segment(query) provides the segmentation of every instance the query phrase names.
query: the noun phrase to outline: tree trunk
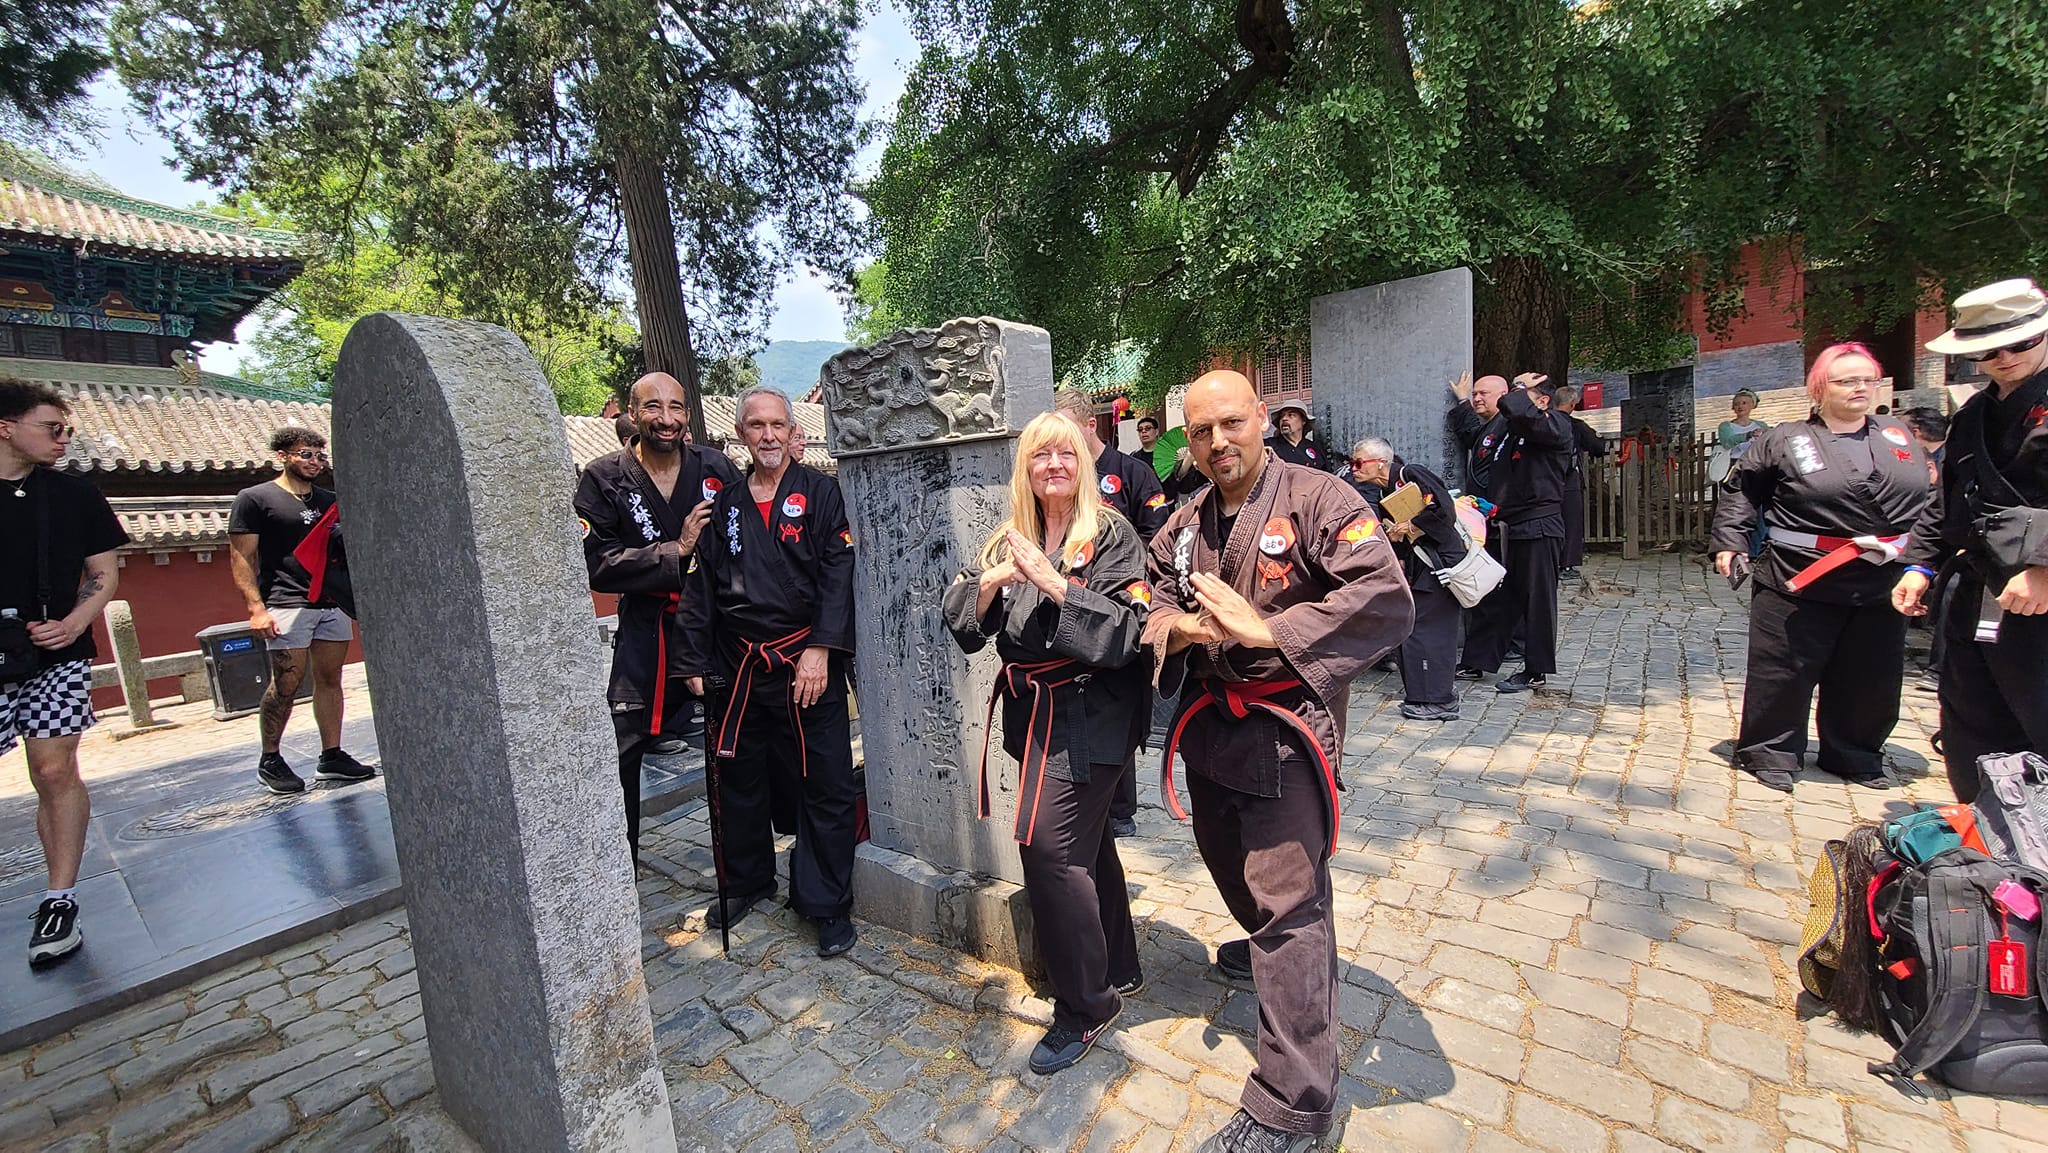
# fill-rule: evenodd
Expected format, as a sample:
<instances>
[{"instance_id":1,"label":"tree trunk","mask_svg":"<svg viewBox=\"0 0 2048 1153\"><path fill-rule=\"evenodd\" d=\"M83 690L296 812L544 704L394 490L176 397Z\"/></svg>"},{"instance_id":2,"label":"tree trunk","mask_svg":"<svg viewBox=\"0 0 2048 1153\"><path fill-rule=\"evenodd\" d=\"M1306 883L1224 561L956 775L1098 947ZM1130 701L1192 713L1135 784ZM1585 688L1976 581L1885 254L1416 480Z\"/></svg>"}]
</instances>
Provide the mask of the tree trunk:
<instances>
[{"instance_id":1,"label":"tree trunk","mask_svg":"<svg viewBox=\"0 0 2048 1153\"><path fill-rule=\"evenodd\" d=\"M1498 257L1491 265L1479 291L1474 324L1474 363L1476 375L1496 374L1511 379L1521 373L1531 371L1546 373L1556 385L1566 383L1569 366L1569 315L1565 286L1533 254Z\"/></svg>"},{"instance_id":2,"label":"tree trunk","mask_svg":"<svg viewBox=\"0 0 2048 1153\"><path fill-rule=\"evenodd\" d=\"M707 444L699 376L681 284L674 223L663 171L629 142L613 147L613 165L627 237L629 262L636 303L646 372L666 372L681 382L691 412L690 427L694 441Z\"/></svg>"}]
</instances>

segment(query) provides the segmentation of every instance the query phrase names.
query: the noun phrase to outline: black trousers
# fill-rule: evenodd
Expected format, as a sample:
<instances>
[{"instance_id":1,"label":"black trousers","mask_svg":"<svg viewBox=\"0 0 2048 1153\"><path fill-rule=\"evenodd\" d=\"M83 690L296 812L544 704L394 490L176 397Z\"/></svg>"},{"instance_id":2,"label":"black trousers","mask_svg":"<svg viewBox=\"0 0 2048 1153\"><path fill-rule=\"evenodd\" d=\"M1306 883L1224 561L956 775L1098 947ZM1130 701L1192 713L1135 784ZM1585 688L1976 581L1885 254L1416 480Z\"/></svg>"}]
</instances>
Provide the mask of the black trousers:
<instances>
[{"instance_id":1,"label":"black trousers","mask_svg":"<svg viewBox=\"0 0 2048 1153\"><path fill-rule=\"evenodd\" d=\"M1094 765L1089 784L1079 785L1047 775L1040 797L1037 822L1030 845L1018 845L1038 945L1055 992L1055 1024L1086 1029L1111 1017L1120 1001L1112 987L1140 975L1126 882L1115 840L1106 830L1111 804L1119 786L1121 765Z\"/></svg>"},{"instance_id":2,"label":"black trousers","mask_svg":"<svg viewBox=\"0 0 2048 1153\"><path fill-rule=\"evenodd\" d=\"M1415 613L1413 629L1399 649L1399 662L1403 681L1405 702L1415 704L1455 704L1458 700L1454 678L1457 656L1458 626L1461 607L1450 591L1439 588L1413 590Z\"/></svg>"},{"instance_id":3,"label":"black trousers","mask_svg":"<svg viewBox=\"0 0 2048 1153\"><path fill-rule=\"evenodd\" d=\"M1116 787L1112 796L1109 813L1112 818L1122 820L1134 820L1138 805L1136 786L1137 766L1137 754L1135 748L1123 765L1117 769Z\"/></svg>"},{"instance_id":4,"label":"black trousers","mask_svg":"<svg viewBox=\"0 0 2048 1153\"><path fill-rule=\"evenodd\" d=\"M1557 584L1563 541L1556 537L1509 538L1503 543L1490 536L1488 546L1508 570L1501 584L1472 610L1462 663L1489 675L1500 668L1518 626L1526 625L1524 644L1524 670L1531 676L1556 673Z\"/></svg>"},{"instance_id":5,"label":"black trousers","mask_svg":"<svg viewBox=\"0 0 2048 1153\"><path fill-rule=\"evenodd\" d=\"M688 719L693 699L681 678L668 681L663 694L663 715L660 733L651 733L652 708L640 708L612 714L619 756L619 770L625 810L629 846L636 855L640 820L642 764L647 753L653 746L677 734Z\"/></svg>"},{"instance_id":6,"label":"black trousers","mask_svg":"<svg viewBox=\"0 0 2048 1153\"><path fill-rule=\"evenodd\" d=\"M1757 586L1751 603L1746 677L1734 762L1739 769L1799 771L1807 745L1809 711L1814 712L1819 738L1818 765L1822 771L1849 778L1882 773L1882 748L1898 721L1903 673L1906 620L1885 601L1858 606L1823 603Z\"/></svg>"},{"instance_id":7,"label":"black trousers","mask_svg":"<svg viewBox=\"0 0 2048 1153\"><path fill-rule=\"evenodd\" d=\"M1303 757L1291 756L1280 762L1278 797L1260 797L1232 790L1191 770L1187 779L1196 845L1227 908L1249 935L1260 1013L1256 1066L1244 1089L1240 1104L1261 1124L1291 1132L1322 1134L1330 1130L1338 1079L1337 968L1330 875L1326 860L1330 802L1318 768Z\"/></svg>"},{"instance_id":8,"label":"black trousers","mask_svg":"<svg viewBox=\"0 0 2048 1153\"><path fill-rule=\"evenodd\" d=\"M2003 614L1995 643L1978 642L1974 629L1982 612L1983 584L1972 575L1957 578L1942 626L1944 645L1940 667L1939 705L1943 755L1951 784L1959 801L1973 802L1978 792L1976 761L1982 755L2029 751L2048 757L2048 615L2024 616Z\"/></svg>"},{"instance_id":9,"label":"black trousers","mask_svg":"<svg viewBox=\"0 0 2048 1153\"><path fill-rule=\"evenodd\" d=\"M792 721L783 686L757 687L755 692L747 703L735 756L709 758L716 780L722 867L730 897L773 891L776 885L774 833L794 831L796 842L792 852L790 907L806 918L846 917L852 905L851 882L856 840L856 787L845 696L825 699L802 712L802 741ZM719 715L715 710L707 720L707 741L715 742Z\"/></svg>"},{"instance_id":10,"label":"black trousers","mask_svg":"<svg viewBox=\"0 0 2048 1153\"><path fill-rule=\"evenodd\" d=\"M1561 568L1579 568L1584 560L1585 511L1581 473L1573 472L1568 479L1564 493L1562 514L1565 530L1560 562Z\"/></svg>"}]
</instances>

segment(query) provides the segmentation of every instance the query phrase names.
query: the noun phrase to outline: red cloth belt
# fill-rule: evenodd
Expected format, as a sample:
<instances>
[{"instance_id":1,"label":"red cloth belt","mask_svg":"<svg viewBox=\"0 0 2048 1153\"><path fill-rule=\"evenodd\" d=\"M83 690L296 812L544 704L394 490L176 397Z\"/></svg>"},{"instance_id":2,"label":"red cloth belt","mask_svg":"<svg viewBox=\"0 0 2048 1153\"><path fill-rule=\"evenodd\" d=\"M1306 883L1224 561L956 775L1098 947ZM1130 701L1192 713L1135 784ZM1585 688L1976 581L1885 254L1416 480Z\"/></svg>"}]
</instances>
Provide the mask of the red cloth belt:
<instances>
[{"instance_id":1,"label":"red cloth belt","mask_svg":"<svg viewBox=\"0 0 2048 1153\"><path fill-rule=\"evenodd\" d=\"M812 631L806 627L773 641L757 642L740 638L741 656L734 675L726 708L719 729L715 755L726 758L735 757L746 707L757 671L776 672L792 666ZM793 728L799 748L802 772L807 776L807 751L797 700L792 686L788 699Z\"/></svg>"},{"instance_id":2,"label":"red cloth belt","mask_svg":"<svg viewBox=\"0 0 2048 1153\"><path fill-rule=\"evenodd\" d=\"M1339 800L1335 771L1315 732L1299 714L1271 702L1270 698L1302 686L1298 679L1247 682L1201 681L1202 693L1180 715L1167 742L1162 768L1161 791L1165 805L1176 820L1188 819L1178 800L1174 787L1173 760L1184 730L1195 715L1212 706L1221 706L1234 720L1243 720L1255 709L1270 715L1301 734L1319 767L1329 802L1329 825L1325 859L1335 852L1339 815Z\"/></svg>"},{"instance_id":3,"label":"red cloth belt","mask_svg":"<svg viewBox=\"0 0 2048 1153\"><path fill-rule=\"evenodd\" d=\"M1824 576L1860 557L1880 565L1898 559L1910 541L1910 533L1885 536L1868 535L1853 538L1772 530L1771 539L1793 546L1817 548L1824 551L1824 555L1786 581L1786 589L1791 592L1799 592Z\"/></svg>"},{"instance_id":4,"label":"red cloth belt","mask_svg":"<svg viewBox=\"0 0 2048 1153\"><path fill-rule=\"evenodd\" d=\"M660 735L665 714L666 685L668 680L668 670L666 637L668 618L679 611L680 592L671 592L666 595L657 620L657 651L656 672L652 705L650 735Z\"/></svg>"},{"instance_id":5,"label":"red cloth belt","mask_svg":"<svg viewBox=\"0 0 2048 1153\"><path fill-rule=\"evenodd\" d=\"M1054 715L1054 691L1090 675L1089 667L1073 659L1062 658L1036 662L1004 662L989 697L984 724L984 742L980 762L977 801L978 816L984 820L992 813L988 778L988 750L997 700L1004 694L1020 699L1030 692L1032 708L1026 734L1018 784L1018 811L1012 827L1015 841L1028 845L1032 840L1044 780Z\"/></svg>"}]
</instances>

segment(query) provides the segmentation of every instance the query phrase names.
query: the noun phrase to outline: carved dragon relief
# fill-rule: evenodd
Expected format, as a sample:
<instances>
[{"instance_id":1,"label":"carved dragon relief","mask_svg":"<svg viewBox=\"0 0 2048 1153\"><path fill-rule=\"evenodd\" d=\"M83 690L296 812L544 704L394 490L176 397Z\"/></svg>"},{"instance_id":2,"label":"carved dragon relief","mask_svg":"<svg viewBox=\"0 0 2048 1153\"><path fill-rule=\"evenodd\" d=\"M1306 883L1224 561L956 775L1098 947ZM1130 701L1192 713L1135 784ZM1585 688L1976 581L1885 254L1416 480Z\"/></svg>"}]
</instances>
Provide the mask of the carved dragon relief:
<instances>
[{"instance_id":1,"label":"carved dragon relief","mask_svg":"<svg viewBox=\"0 0 2048 1153\"><path fill-rule=\"evenodd\" d=\"M962 318L934 328L904 330L873 346L845 351L828 360L821 373L828 418L829 448L835 457L985 436L1006 431L1002 415L1003 355L998 322L991 318Z\"/></svg>"}]
</instances>

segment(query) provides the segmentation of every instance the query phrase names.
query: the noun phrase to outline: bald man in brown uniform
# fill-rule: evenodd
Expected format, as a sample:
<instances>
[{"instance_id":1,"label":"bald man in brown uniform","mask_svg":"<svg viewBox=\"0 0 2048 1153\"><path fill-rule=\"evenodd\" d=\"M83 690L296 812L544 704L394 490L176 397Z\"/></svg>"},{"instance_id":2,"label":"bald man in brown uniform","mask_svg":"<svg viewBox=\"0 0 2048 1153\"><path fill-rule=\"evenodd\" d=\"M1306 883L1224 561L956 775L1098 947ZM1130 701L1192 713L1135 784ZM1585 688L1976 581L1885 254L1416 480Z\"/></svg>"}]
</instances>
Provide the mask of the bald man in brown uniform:
<instances>
[{"instance_id":1,"label":"bald man in brown uniform","mask_svg":"<svg viewBox=\"0 0 2048 1153\"><path fill-rule=\"evenodd\" d=\"M1414 606L1399 563L1361 495L1335 476L1278 460L1261 441L1268 413L1245 376L1219 370L1192 384L1183 409L1192 457L1214 483L1171 517L1150 544L1148 570L1157 598L1143 635L1155 654L1159 690L1180 696L1161 787L1168 809L1181 816L1171 781L1175 745L1185 754L1196 844L1229 910L1250 936L1250 965L1260 998L1257 1063L1244 1089L1239 1114L1200 1147L1201 1153L1293 1153L1314 1147L1331 1126L1338 1079L1336 956L1328 863L1338 825L1338 769L1349 681L1407 638Z\"/></svg>"}]
</instances>

